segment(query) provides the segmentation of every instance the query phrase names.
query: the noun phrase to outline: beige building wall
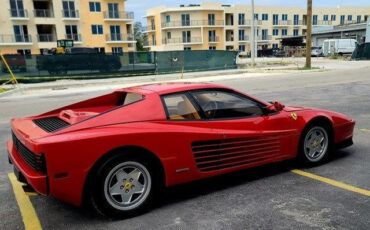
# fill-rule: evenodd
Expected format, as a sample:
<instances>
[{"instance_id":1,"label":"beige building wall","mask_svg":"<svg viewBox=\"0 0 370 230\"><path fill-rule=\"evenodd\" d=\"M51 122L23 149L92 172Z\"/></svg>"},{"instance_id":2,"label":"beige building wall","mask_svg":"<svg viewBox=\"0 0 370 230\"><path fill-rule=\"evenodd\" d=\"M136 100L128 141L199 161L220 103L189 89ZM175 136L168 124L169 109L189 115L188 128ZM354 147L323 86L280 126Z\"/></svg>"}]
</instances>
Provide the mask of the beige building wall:
<instances>
[{"instance_id":1,"label":"beige building wall","mask_svg":"<svg viewBox=\"0 0 370 230\"><path fill-rule=\"evenodd\" d=\"M192 50L200 49L205 50L211 47L222 50L228 49L239 50L240 46L244 46L247 51L250 49L251 27L252 14L250 5L223 6L221 3L204 3L197 6L188 6L169 8L161 6L147 10L147 22L150 26L150 20L155 18L156 30L147 30L149 42L146 46L152 50L181 50L190 46ZM263 6L255 6L255 13L258 14L258 18L255 22L257 33L257 43L259 48L266 47L270 48L279 46L279 39L285 36L289 36L298 35L305 35L306 31L306 9L299 7ZM361 21L365 21L370 14L370 7L352 7L340 6L342 7L322 8L313 8L313 14L317 19L317 23L312 27L334 26L343 23L355 23L357 20L357 16L361 16ZM198 36L200 33L193 33L193 30L203 31L202 44L183 43L173 44L163 44L159 42L166 37L168 31L177 36L182 36L182 31L190 30L191 27L192 36ZM166 15L170 15L171 21L169 24L181 21L181 14L189 14L191 23L190 26L182 26L180 22L178 27L174 27L163 26L166 21ZM215 14L215 20L221 22L216 26L203 25L194 28L193 24L197 24L197 20L208 21L208 14ZM216 30L217 42L208 42L208 30ZM244 23L239 24L238 19L240 13L245 15ZM244 30L244 39L239 40L239 30ZM273 21L273 14L279 15L275 24ZM299 19L295 24L294 20L294 15L298 15ZM262 20L262 14L267 14L267 20ZM156 44L151 43L152 36L155 36ZM230 17L232 16L234 24L230 25ZM288 18L283 20L283 14ZM341 16L344 16L344 21L341 21ZM278 34L274 35L274 29ZM331 17L335 14L335 18Z\"/></svg>"},{"instance_id":2,"label":"beige building wall","mask_svg":"<svg viewBox=\"0 0 370 230\"><path fill-rule=\"evenodd\" d=\"M11 7L9 0L3 0L0 10L0 52L7 53L25 52L33 54L39 54L41 49L45 49L49 50L56 47L56 39L74 38L74 43L76 47L81 47L104 48L105 52L112 53L112 47L120 47L125 52L130 51L134 51L136 42L133 36L133 13L125 13L125 0L93 0L93 2L99 2L101 6L101 12L90 12L89 4L90 0L65 0L74 3L75 10L69 11L74 13L72 17L67 17L63 10L63 0L45 0L48 4L47 10L43 10L35 9L35 5L33 0L23 0L23 10L14 10L10 12ZM119 3L119 13L118 17L109 17L108 10L108 3ZM121 29L121 34L120 39L115 39L112 41L110 34L110 25L118 25ZM14 25L26 26L28 35L22 36L15 36ZM103 25L103 35L93 35L91 25ZM77 32L67 36L66 26L77 26ZM40 34L40 31L46 30L48 34Z\"/></svg>"}]
</instances>

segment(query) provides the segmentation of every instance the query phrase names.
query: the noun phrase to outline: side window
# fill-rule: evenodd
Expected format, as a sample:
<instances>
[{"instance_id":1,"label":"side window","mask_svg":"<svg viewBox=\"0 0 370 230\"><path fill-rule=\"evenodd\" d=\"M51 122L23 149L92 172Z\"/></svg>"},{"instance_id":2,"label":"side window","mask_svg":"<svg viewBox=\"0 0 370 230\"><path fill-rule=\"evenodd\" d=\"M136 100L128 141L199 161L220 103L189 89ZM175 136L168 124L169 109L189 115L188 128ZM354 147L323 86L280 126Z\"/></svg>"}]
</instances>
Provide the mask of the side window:
<instances>
[{"instance_id":1,"label":"side window","mask_svg":"<svg viewBox=\"0 0 370 230\"><path fill-rule=\"evenodd\" d=\"M168 119L171 120L199 120L200 118L199 114L191 102L185 94L172 94L174 95L169 95L163 96L164 105L168 115Z\"/></svg>"},{"instance_id":2,"label":"side window","mask_svg":"<svg viewBox=\"0 0 370 230\"><path fill-rule=\"evenodd\" d=\"M213 90L211 91L201 91L192 93L195 98L201 107L205 114L208 119L237 118L253 116L259 116L263 115L263 111L260 104L244 96L231 92Z\"/></svg>"}]
</instances>

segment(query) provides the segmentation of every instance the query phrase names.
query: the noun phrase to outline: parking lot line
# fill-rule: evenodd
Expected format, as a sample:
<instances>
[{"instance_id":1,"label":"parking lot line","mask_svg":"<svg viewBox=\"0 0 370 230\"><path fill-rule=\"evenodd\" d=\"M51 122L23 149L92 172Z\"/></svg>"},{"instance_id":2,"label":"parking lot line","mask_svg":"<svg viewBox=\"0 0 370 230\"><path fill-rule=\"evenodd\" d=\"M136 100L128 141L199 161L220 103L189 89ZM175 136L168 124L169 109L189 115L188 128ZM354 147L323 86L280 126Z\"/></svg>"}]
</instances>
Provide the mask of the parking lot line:
<instances>
[{"instance_id":1,"label":"parking lot line","mask_svg":"<svg viewBox=\"0 0 370 230\"><path fill-rule=\"evenodd\" d=\"M293 170L291 170L291 172L303 176L316 180L329 184L333 186L338 187L342 189L350 191L361 194L366 196L370 196L370 190L368 190L356 187L337 181L327 178L310 173L301 170L295 169Z\"/></svg>"},{"instance_id":2,"label":"parking lot line","mask_svg":"<svg viewBox=\"0 0 370 230\"><path fill-rule=\"evenodd\" d=\"M23 191L22 184L18 182L14 173L9 173L8 176L12 185L15 196L16 199L21 213L24 224L25 229L28 230L41 230L42 228L40 222L33 206L31 202L30 201L29 196Z\"/></svg>"},{"instance_id":3,"label":"parking lot line","mask_svg":"<svg viewBox=\"0 0 370 230\"><path fill-rule=\"evenodd\" d=\"M364 129L360 129L360 131L366 132L370 132L370 129L366 129L362 128Z\"/></svg>"}]
</instances>

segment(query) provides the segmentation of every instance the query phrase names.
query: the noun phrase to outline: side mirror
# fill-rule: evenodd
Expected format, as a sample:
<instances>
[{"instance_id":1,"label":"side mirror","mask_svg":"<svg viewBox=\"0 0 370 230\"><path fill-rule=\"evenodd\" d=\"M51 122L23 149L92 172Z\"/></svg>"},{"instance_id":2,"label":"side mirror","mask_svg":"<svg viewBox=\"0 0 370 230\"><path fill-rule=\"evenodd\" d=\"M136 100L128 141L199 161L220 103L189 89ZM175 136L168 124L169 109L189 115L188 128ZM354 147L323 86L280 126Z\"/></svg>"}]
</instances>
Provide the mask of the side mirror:
<instances>
[{"instance_id":1,"label":"side mirror","mask_svg":"<svg viewBox=\"0 0 370 230\"><path fill-rule=\"evenodd\" d=\"M270 104L271 105L266 106L266 110L271 112L282 111L285 106L285 104L284 106L281 102L277 101Z\"/></svg>"}]
</instances>

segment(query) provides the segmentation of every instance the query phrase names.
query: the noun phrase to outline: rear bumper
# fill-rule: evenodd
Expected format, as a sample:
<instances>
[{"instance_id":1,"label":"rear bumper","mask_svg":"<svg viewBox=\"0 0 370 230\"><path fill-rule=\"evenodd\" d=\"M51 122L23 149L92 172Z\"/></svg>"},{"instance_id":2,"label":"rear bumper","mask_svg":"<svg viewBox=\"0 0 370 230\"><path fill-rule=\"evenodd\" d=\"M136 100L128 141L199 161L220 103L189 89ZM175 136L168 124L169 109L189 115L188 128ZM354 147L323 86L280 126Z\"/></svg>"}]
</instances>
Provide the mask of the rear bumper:
<instances>
[{"instance_id":1,"label":"rear bumper","mask_svg":"<svg viewBox=\"0 0 370 230\"><path fill-rule=\"evenodd\" d=\"M20 175L18 176L18 180L23 183L25 182L31 186L34 190L43 195L48 195L48 186L47 175L40 174L40 173L31 168L22 158L15 148L13 144L13 141L9 140L7 143L7 149L9 156L9 160L14 164L15 170L15 171L19 171Z\"/></svg>"}]
</instances>

